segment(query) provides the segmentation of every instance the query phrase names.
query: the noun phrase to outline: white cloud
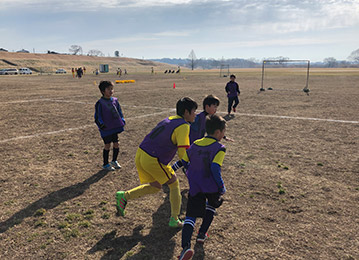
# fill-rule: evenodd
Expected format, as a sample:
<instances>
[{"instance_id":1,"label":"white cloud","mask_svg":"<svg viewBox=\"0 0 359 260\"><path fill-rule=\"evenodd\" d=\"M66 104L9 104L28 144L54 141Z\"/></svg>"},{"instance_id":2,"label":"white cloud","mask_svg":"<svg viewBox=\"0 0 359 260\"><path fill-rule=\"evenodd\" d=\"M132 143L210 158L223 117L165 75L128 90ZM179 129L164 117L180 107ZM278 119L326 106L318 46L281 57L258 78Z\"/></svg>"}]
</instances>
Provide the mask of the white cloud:
<instances>
[{"instance_id":1,"label":"white cloud","mask_svg":"<svg viewBox=\"0 0 359 260\"><path fill-rule=\"evenodd\" d=\"M152 34L154 35L164 37L169 37L167 36L174 37L186 37L191 35L192 33L188 31L164 31L162 32Z\"/></svg>"},{"instance_id":2,"label":"white cloud","mask_svg":"<svg viewBox=\"0 0 359 260\"><path fill-rule=\"evenodd\" d=\"M22 49L21 43L36 49L52 49L56 51L67 51L71 44L80 44L84 50L98 49L106 53L112 53L116 48L137 56L144 56L163 57L172 54L177 56L181 54L186 56L191 49L198 50L199 56L221 57L223 53L241 53L240 48L248 51L263 49L263 53L274 51L275 47L278 52L296 52L296 47L305 46L309 51L311 47L318 53L318 46L323 46L322 50L335 49L346 58L352 50L357 49L359 42L359 0L231 0L76 0L0 0L0 19L1 47L8 49ZM4 30L11 27L13 32ZM284 53L281 56L293 56ZM25 30L23 23L28 25ZM333 53L325 56L334 56ZM199 51L203 51L203 56Z\"/></svg>"},{"instance_id":3,"label":"white cloud","mask_svg":"<svg viewBox=\"0 0 359 260\"><path fill-rule=\"evenodd\" d=\"M77 1L69 0L1 0L0 5L0 10L5 9L17 7L26 8L40 8L45 9L67 11L73 10L74 11L95 10L98 8L103 8L107 9L109 8L146 7L163 6L183 4L187 4L193 2L190 0L75 0Z\"/></svg>"}]
</instances>

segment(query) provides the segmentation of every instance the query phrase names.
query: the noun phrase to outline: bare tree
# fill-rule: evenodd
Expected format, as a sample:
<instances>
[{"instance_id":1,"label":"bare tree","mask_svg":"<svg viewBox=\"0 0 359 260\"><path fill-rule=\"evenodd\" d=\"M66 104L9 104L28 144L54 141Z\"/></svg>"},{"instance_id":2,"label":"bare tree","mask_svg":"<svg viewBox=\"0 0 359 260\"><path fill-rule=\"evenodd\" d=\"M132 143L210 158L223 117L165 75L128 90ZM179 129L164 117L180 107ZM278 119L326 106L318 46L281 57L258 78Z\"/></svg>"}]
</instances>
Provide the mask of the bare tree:
<instances>
[{"instance_id":1,"label":"bare tree","mask_svg":"<svg viewBox=\"0 0 359 260\"><path fill-rule=\"evenodd\" d=\"M88 56L99 56L103 57L104 55L105 54L101 51L96 49L93 49L88 51Z\"/></svg>"},{"instance_id":2,"label":"bare tree","mask_svg":"<svg viewBox=\"0 0 359 260\"><path fill-rule=\"evenodd\" d=\"M192 49L189 55L190 63L192 71L193 69L194 71L195 64L197 59L195 54L193 50Z\"/></svg>"},{"instance_id":3,"label":"bare tree","mask_svg":"<svg viewBox=\"0 0 359 260\"><path fill-rule=\"evenodd\" d=\"M117 50L114 52L115 56L115 57L119 57L119 51Z\"/></svg>"},{"instance_id":4,"label":"bare tree","mask_svg":"<svg viewBox=\"0 0 359 260\"><path fill-rule=\"evenodd\" d=\"M352 52L351 53L348 57L349 60L352 60L356 62L359 62L359 49L355 50Z\"/></svg>"},{"instance_id":5,"label":"bare tree","mask_svg":"<svg viewBox=\"0 0 359 260\"><path fill-rule=\"evenodd\" d=\"M77 45L71 45L69 49L70 52L74 55L80 54L81 55L83 51L81 46Z\"/></svg>"},{"instance_id":6,"label":"bare tree","mask_svg":"<svg viewBox=\"0 0 359 260\"><path fill-rule=\"evenodd\" d=\"M326 65L328 68L332 68L337 67L338 63L336 59L333 57L327 57L329 58L325 58L323 61Z\"/></svg>"}]
</instances>

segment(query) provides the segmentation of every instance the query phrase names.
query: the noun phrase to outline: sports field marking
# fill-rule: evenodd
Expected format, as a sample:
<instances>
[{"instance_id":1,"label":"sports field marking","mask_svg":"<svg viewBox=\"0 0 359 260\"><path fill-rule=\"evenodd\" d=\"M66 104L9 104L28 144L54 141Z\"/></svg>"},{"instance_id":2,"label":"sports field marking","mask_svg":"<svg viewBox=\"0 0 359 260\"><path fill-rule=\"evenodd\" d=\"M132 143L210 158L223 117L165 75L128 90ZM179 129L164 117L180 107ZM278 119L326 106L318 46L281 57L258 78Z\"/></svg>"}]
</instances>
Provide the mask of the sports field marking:
<instances>
[{"instance_id":1,"label":"sports field marking","mask_svg":"<svg viewBox=\"0 0 359 260\"><path fill-rule=\"evenodd\" d=\"M241 113L236 113L236 115L244 116L257 117L275 118L284 119L306 120L313 121L322 121L331 122L346 123L355 124L359 124L359 121L338 120L332 119L311 118L303 117L286 116L272 115L257 114ZM222 114L228 114L225 112L218 112Z\"/></svg>"},{"instance_id":2,"label":"sports field marking","mask_svg":"<svg viewBox=\"0 0 359 260\"><path fill-rule=\"evenodd\" d=\"M359 121L350 121L342 120L326 119L314 118L296 117L288 116L268 115L258 114L240 113L236 113L236 115L254 117L260 117L273 118L286 119L305 120L318 121L335 122L340 123L344 123L359 124ZM25 136L21 136L3 140L0 140L0 143L4 143L23 139L27 139L42 136L48 135L57 134L69 131L73 131L83 129L90 127L95 127L95 125L93 124L90 124L79 127L63 129L55 131L41 133ZM126 118L126 120L131 120L151 116L172 112L176 110L174 109L168 109L165 111L142 115ZM226 112L218 112L216 113L222 114L226 114ZM135 107L141 107L139 106L132 106ZM145 108L149 108L151 107L147 107ZM156 107L152 107L150 108L154 108Z\"/></svg>"},{"instance_id":3,"label":"sports field marking","mask_svg":"<svg viewBox=\"0 0 359 260\"><path fill-rule=\"evenodd\" d=\"M244 113L235 113L240 116L259 117L272 118L284 119L305 120L314 121L318 121L331 122L342 123L359 124L359 121L338 120L332 119L311 118L303 117L286 116L274 115L256 114ZM63 129L55 131L48 132L25 136L21 136L3 140L0 140L0 143L4 143L17 140L26 139L42 136L56 134L68 131L73 131L82 129L95 126L94 124L85 125L80 127ZM142 115L126 118L126 120L129 120L152 116L175 111L173 108L169 108L164 111L158 112ZM142 106L124 105L120 106L127 107L139 108L162 109L166 109L164 108L155 107L149 106ZM75 101L68 101L49 99L37 99L42 101L45 100L51 101L68 102L77 102ZM218 110L217 114L228 114L225 112L219 112ZM89 104L85 102L81 103ZM22 102L27 102L26 100Z\"/></svg>"},{"instance_id":4,"label":"sports field marking","mask_svg":"<svg viewBox=\"0 0 359 260\"><path fill-rule=\"evenodd\" d=\"M69 131L73 131L83 129L90 127L96 127L95 123L91 124L73 128L62 129L60 130L47 132L34 134L33 135L21 136L7 139L3 140L0 140L0 143L5 143L7 142L19 140L26 139L43 136L57 134ZM149 114L136 116L132 117L126 118L126 120L131 120L155 115L167 113L175 111L175 109L168 109L168 110L160 112L153 113Z\"/></svg>"},{"instance_id":5,"label":"sports field marking","mask_svg":"<svg viewBox=\"0 0 359 260\"><path fill-rule=\"evenodd\" d=\"M10 101L0 102L0 106L2 104L9 104L24 103L37 102L41 101L62 102L66 102L70 103L72 102L77 103L90 104L94 104L89 102L73 101L69 100L69 101L64 100L64 98L70 98L68 97L60 97L58 98L43 98L24 100L18 100ZM71 96L71 98L82 97L94 97L89 95L87 96Z\"/></svg>"}]
</instances>

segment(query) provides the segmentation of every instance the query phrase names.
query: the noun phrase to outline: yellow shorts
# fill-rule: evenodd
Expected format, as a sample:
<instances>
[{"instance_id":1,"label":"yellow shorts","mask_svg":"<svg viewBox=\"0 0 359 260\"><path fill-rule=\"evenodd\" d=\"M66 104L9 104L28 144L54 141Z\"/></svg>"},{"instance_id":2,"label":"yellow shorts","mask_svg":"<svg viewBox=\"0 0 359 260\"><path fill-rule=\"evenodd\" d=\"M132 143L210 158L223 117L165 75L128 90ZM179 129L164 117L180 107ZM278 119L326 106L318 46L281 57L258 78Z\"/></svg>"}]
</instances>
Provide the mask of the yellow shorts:
<instances>
[{"instance_id":1,"label":"yellow shorts","mask_svg":"<svg viewBox=\"0 0 359 260\"><path fill-rule=\"evenodd\" d=\"M136 153L135 162L141 184L147 183L151 183L156 181L160 183L161 185L165 183L170 180L175 173L170 165L165 165L159 162L158 159L149 155L139 147Z\"/></svg>"}]
</instances>

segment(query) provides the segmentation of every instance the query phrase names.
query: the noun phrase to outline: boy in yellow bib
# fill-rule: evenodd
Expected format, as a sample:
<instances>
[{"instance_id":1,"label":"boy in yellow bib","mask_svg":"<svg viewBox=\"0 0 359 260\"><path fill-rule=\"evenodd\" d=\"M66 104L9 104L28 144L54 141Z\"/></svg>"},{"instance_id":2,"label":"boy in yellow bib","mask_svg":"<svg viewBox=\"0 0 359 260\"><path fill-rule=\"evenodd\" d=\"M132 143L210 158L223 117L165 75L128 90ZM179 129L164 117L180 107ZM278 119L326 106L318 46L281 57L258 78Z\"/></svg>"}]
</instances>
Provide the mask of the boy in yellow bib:
<instances>
[{"instance_id":1,"label":"boy in yellow bib","mask_svg":"<svg viewBox=\"0 0 359 260\"><path fill-rule=\"evenodd\" d=\"M185 154L186 150L189 146L189 135L190 127L189 122L193 122L196 116L195 111L197 108L197 103L190 98L184 97L177 102L176 109L177 115L169 117L163 120L144 138L137 151L135 161L136 167L138 172L141 185L127 191L118 191L116 194L116 206L118 215L125 216L125 209L128 200L136 199L145 195L159 192L164 184L168 184L170 191L171 215L169 223L169 227L183 227L183 222L177 217L180 213L181 203L181 198L179 182L175 173L169 164L177 152L181 160Z\"/></svg>"}]
</instances>

